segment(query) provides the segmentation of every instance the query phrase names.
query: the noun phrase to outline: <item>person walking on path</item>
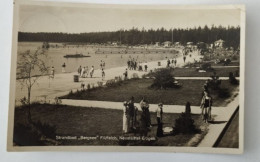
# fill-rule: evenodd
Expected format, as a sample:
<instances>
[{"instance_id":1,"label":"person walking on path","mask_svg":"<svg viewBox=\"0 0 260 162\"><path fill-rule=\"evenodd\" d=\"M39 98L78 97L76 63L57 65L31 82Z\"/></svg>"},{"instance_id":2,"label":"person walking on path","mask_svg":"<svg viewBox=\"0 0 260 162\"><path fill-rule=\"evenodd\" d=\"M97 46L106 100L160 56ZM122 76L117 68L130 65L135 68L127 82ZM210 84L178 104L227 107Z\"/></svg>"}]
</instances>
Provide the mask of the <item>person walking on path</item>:
<instances>
[{"instance_id":1,"label":"person walking on path","mask_svg":"<svg viewBox=\"0 0 260 162\"><path fill-rule=\"evenodd\" d=\"M62 73L65 73L67 71L65 70L66 66L65 61L62 66Z\"/></svg>"},{"instance_id":2,"label":"person walking on path","mask_svg":"<svg viewBox=\"0 0 260 162\"><path fill-rule=\"evenodd\" d=\"M163 109L163 105L164 104L160 103L159 102L158 107L156 111L157 121L158 126L157 129L157 137L162 137L163 135L163 131L162 126L163 128L162 117L163 111L162 107Z\"/></svg>"},{"instance_id":3,"label":"person walking on path","mask_svg":"<svg viewBox=\"0 0 260 162\"><path fill-rule=\"evenodd\" d=\"M211 114L212 98L208 95L210 94L206 91L204 91L204 96L202 98L201 104L200 106L202 110L202 114L203 120L205 123L209 123L208 122L211 118Z\"/></svg>"},{"instance_id":4,"label":"person walking on path","mask_svg":"<svg viewBox=\"0 0 260 162\"><path fill-rule=\"evenodd\" d=\"M124 106L123 111L123 133L128 133L129 131L129 108L126 100L123 105Z\"/></svg>"},{"instance_id":5,"label":"person walking on path","mask_svg":"<svg viewBox=\"0 0 260 162\"><path fill-rule=\"evenodd\" d=\"M92 66L90 70L90 75L92 79L94 72L94 66Z\"/></svg>"},{"instance_id":6,"label":"person walking on path","mask_svg":"<svg viewBox=\"0 0 260 162\"><path fill-rule=\"evenodd\" d=\"M186 60L186 56L183 56L184 64Z\"/></svg>"}]
</instances>

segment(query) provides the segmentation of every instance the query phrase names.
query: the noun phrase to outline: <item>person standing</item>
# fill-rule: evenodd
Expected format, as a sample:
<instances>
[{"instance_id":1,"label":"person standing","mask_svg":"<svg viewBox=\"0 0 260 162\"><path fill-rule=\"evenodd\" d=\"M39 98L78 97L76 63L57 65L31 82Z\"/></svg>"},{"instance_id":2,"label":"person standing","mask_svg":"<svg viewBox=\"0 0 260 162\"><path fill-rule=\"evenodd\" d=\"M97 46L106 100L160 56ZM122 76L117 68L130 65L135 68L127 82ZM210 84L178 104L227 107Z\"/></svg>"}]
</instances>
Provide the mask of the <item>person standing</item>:
<instances>
[{"instance_id":1,"label":"person standing","mask_svg":"<svg viewBox=\"0 0 260 162\"><path fill-rule=\"evenodd\" d=\"M101 59L100 68L101 70L103 67L103 61Z\"/></svg>"},{"instance_id":2,"label":"person standing","mask_svg":"<svg viewBox=\"0 0 260 162\"><path fill-rule=\"evenodd\" d=\"M90 75L92 79L94 72L94 66L92 66L90 71Z\"/></svg>"},{"instance_id":3,"label":"person standing","mask_svg":"<svg viewBox=\"0 0 260 162\"><path fill-rule=\"evenodd\" d=\"M164 104L160 103L159 102L158 107L156 110L157 120L157 124L158 124L162 123L162 119L163 109L163 105Z\"/></svg>"},{"instance_id":4,"label":"person standing","mask_svg":"<svg viewBox=\"0 0 260 162\"><path fill-rule=\"evenodd\" d=\"M127 80L128 76L128 70L127 67L124 74L125 80Z\"/></svg>"},{"instance_id":5,"label":"person standing","mask_svg":"<svg viewBox=\"0 0 260 162\"><path fill-rule=\"evenodd\" d=\"M81 70L81 73L80 75L83 79L84 77L85 67L84 66Z\"/></svg>"},{"instance_id":6,"label":"person standing","mask_svg":"<svg viewBox=\"0 0 260 162\"><path fill-rule=\"evenodd\" d=\"M184 64L186 60L186 56L183 56Z\"/></svg>"},{"instance_id":7,"label":"person standing","mask_svg":"<svg viewBox=\"0 0 260 162\"><path fill-rule=\"evenodd\" d=\"M212 97L210 97L208 92L206 91L204 91L204 96L202 97L201 106L200 106L202 110L202 114L203 120L206 124L207 123L209 122L207 121L211 119L211 111L212 101Z\"/></svg>"},{"instance_id":8,"label":"person standing","mask_svg":"<svg viewBox=\"0 0 260 162\"><path fill-rule=\"evenodd\" d=\"M102 73L101 71L102 75L102 79L103 81L105 77L105 73L103 67L102 69Z\"/></svg>"},{"instance_id":9,"label":"person standing","mask_svg":"<svg viewBox=\"0 0 260 162\"><path fill-rule=\"evenodd\" d=\"M123 133L128 133L129 131L129 108L126 100L123 105L124 106L123 113Z\"/></svg>"},{"instance_id":10,"label":"person standing","mask_svg":"<svg viewBox=\"0 0 260 162\"><path fill-rule=\"evenodd\" d=\"M80 76L81 73L81 69L82 71L81 64L78 69L78 73Z\"/></svg>"},{"instance_id":11,"label":"person standing","mask_svg":"<svg viewBox=\"0 0 260 162\"><path fill-rule=\"evenodd\" d=\"M130 127L131 129L135 128L134 118L135 114L135 112L134 99L133 95L128 103L129 117Z\"/></svg>"},{"instance_id":12,"label":"person standing","mask_svg":"<svg viewBox=\"0 0 260 162\"><path fill-rule=\"evenodd\" d=\"M102 64L104 70L105 68L105 61L103 61L103 66Z\"/></svg>"},{"instance_id":13,"label":"person standing","mask_svg":"<svg viewBox=\"0 0 260 162\"><path fill-rule=\"evenodd\" d=\"M162 120L163 109L163 105L164 104L160 103L159 102L158 107L156 111L157 121L158 126L157 129L157 137L162 137L163 135L163 128L162 130L163 125Z\"/></svg>"},{"instance_id":14,"label":"person standing","mask_svg":"<svg viewBox=\"0 0 260 162\"><path fill-rule=\"evenodd\" d=\"M145 116L146 125L147 127L151 127L151 121L149 109L149 105L145 98L143 97L140 103L140 106L143 112L142 112Z\"/></svg>"},{"instance_id":15,"label":"person standing","mask_svg":"<svg viewBox=\"0 0 260 162\"><path fill-rule=\"evenodd\" d=\"M55 70L53 66L52 65L51 72L51 77L54 78L55 72Z\"/></svg>"},{"instance_id":16,"label":"person standing","mask_svg":"<svg viewBox=\"0 0 260 162\"><path fill-rule=\"evenodd\" d=\"M144 65L145 71L146 72L147 72L148 66L146 61Z\"/></svg>"},{"instance_id":17,"label":"person standing","mask_svg":"<svg viewBox=\"0 0 260 162\"><path fill-rule=\"evenodd\" d=\"M87 65L86 67L85 70L85 77L88 77L89 70Z\"/></svg>"},{"instance_id":18,"label":"person standing","mask_svg":"<svg viewBox=\"0 0 260 162\"><path fill-rule=\"evenodd\" d=\"M65 70L66 66L65 61L62 66L62 73L63 73L67 72Z\"/></svg>"}]
</instances>

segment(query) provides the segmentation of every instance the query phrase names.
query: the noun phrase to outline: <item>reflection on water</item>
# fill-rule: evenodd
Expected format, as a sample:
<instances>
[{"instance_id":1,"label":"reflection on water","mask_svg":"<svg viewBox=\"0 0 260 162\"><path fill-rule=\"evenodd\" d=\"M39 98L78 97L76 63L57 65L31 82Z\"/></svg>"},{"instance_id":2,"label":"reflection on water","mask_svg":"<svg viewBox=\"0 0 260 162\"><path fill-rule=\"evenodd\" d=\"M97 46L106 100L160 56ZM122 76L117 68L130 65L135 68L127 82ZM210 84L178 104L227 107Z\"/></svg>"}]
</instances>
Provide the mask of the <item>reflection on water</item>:
<instances>
[{"instance_id":1,"label":"reflection on water","mask_svg":"<svg viewBox=\"0 0 260 162\"><path fill-rule=\"evenodd\" d=\"M59 48L52 47L48 50L46 54L48 54L48 59L46 59L46 64L50 67L54 66L56 73L61 73L62 68L62 64L65 63L66 65L66 72L73 72L77 71L77 70L80 65L83 67L89 66L88 67L94 66L95 69L100 68L100 64L101 60L105 62L105 68L109 68L121 66L126 66L127 60L131 58L137 59L137 62L146 62L160 60L167 58L175 58L176 54L168 52L162 53L144 54L138 54L131 52L126 53L128 54L112 54L108 53L102 54L95 54L99 47L82 46L77 47L76 45L68 45L65 47L59 42ZM19 60L19 53L23 52L27 50L35 50L42 45L42 42L18 42L18 62ZM74 58L64 58L64 55L71 54L75 54L77 53L81 53L84 55L88 55L92 57ZM121 50L123 49L109 48L105 48L106 51L111 49L111 51ZM130 50L133 51L135 50Z\"/></svg>"}]
</instances>

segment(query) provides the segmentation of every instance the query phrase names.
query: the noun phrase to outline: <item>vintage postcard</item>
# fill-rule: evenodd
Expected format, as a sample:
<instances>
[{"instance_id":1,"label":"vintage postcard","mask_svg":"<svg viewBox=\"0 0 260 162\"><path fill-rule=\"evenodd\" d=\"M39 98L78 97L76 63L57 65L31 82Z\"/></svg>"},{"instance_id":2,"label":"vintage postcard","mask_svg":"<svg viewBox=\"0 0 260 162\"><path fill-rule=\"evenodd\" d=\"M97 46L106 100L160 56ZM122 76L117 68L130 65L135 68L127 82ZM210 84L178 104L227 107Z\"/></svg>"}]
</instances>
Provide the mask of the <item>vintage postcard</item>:
<instances>
[{"instance_id":1,"label":"vintage postcard","mask_svg":"<svg viewBox=\"0 0 260 162\"><path fill-rule=\"evenodd\" d=\"M21 1L14 1L14 16L12 58L9 114L8 151L74 151L153 152L185 152L243 154L244 120L244 86L245 56L245 7L241 5L198 6L152 5L122 5L51 2Z\"/></svg>"}]
</instances>

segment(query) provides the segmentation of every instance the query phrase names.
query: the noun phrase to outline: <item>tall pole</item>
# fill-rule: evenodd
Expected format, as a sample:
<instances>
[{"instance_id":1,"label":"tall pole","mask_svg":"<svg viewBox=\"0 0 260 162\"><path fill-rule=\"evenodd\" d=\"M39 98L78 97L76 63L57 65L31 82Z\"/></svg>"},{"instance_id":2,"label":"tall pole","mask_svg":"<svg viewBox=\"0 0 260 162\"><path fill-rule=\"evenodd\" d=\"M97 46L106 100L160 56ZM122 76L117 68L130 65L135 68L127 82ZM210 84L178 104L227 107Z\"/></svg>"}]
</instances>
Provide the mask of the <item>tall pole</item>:
<instances>
[{"instance_id":1,"label":"tall pole","mask_svg":"<svg viewBox=\"0 0 260 162\"><path fill-rule=\"evenodd\" d=\"M171 29L172 35L172 45L173 43L173 29Z\"/></svg>"},{"instance_id":2,"label":"tall pole","mask_svg":"<svg viewBox=\"0 0 260 162\"><path fill-rule=\"evenodd\" d=\"M121 44L121 30L123 29L120 29L120 46Z\"/></svg>"}]
</instances>

